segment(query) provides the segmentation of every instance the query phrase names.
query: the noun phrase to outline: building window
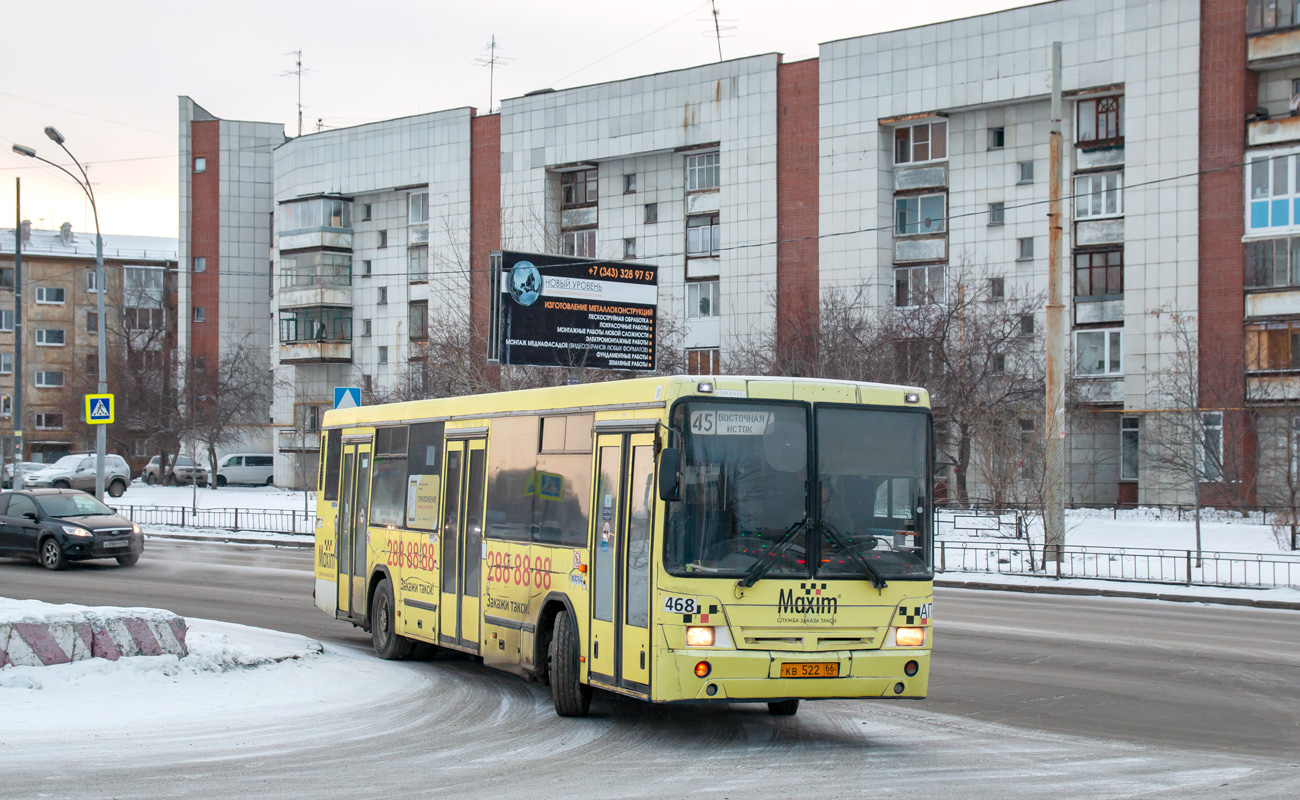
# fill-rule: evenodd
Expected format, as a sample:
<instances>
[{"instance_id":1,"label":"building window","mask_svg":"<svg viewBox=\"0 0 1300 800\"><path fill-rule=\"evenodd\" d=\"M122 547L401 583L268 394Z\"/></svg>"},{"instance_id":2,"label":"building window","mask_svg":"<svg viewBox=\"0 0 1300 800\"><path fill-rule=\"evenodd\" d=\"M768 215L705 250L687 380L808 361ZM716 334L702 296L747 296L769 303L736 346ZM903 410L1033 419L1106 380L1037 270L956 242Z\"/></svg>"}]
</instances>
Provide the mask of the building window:
<instances>
[{"instance_id":1,"label":"building window","mask_svg":"<svg viewBox=\"0 0 1300 800\"><path fill-rule=\"evenodd\" d=\"M206 157L195 157L193 161L193 171L196 173L206 173Z\"/></svg>"},{"instance_id":2,"label":"building window","mask_svg":"<svg viewBox=\"0 0 1300 800\"><path fill-rule=\"evenodd\" d=\"M1277 287L1300 285L1300 240L1283 238L1245 242L1245 285L1252 288Z\"/></svg>"},{"instance_id":3,"label":"building window","mask_svg":"<svg viewBox=\"0 0 1300 800\"><path fill-rule=\"evenodd\" d=\"M0 352L0 374L12 374L14 370L14 354L10 352Z\"/></svg>"},{"instance_id":4,"label":"building window","mask_svg":"<svg viewBox=\"0 0 1300 800\"><path fill-rule=\"evenodd\" d=\"M989 279L989 293L990 299L999 300L1004 299L1005 295L1005 279L1002 277L994 277Z\"/></svg>"},{"instance_id":5,"label":"building window","mask_svg":"<svg viewBox=\"0 0 1300 800\"><path fill-rule=\"evenodd\" d=\"M39 388L59 388L64 386L64 373L60 371L39 370L35 372L35 386Z\"/></svg>"},{"instance_id":6,"label":"building window","mask_svg":"<svg viewBox=\"0 0 1300 800\"><path fill-rule=\"evenodd\" d=\"M94 311L88 311L86 317L86 329L89 335L95 336L98 335L98 313Z\"/></svg>"},{"instance_id":7,"label":"building window","mask_svg":"<svg viewBox=\"0 0 1300 800\"><path fill-rule=\"evenodd\" d=\"M7 394L0 395L0 416L8 417L12 417L12 396ZM9 452L7 449L3 452L7 461ZM6 442L9 440L6 436Z\"/></svg>"},{"instance_id":8,"label":"building window","mask_svg":"<svg viewBox=\"0 0 1300 800\"><path fill-rule=\"evenodd\" d=\"M378 355L377 360L379 364L388 364L388 346L378 346L377 351Z\"/></svg>"},{"instance_id":9,"label":"building window","mask_svg":"<svg viewBox=\"0 0 1300 800\"><path fill-rule=\"evenodd\" d=\"M35 428L39 430L59 430L63 428L63 415L60 413L35 413Z\"/></svg>"},{"instance_id":10,"label":"building window","mask_svg":"<svg viewBox=\"0 0 1300 800\"><path fill-rule=\"evenodd\" d=\"M1028 184L1034 181L1034 161L1025 161L1023 162L1018 162L1018 184Z\"/></svg>"},{"instance_id":11,"label":"building window","mask_svg":"<svg viewBox=\"0 0 1300 800\"><path fill-rule=\"evenodd\" d=\"M1033 417L1021 417L1019 421L1019 437L1018 441L1020 450L1019 463L1019 477L1024 480L1032 480L1035 476L1036 460L1031 457L1036 440L1037 419Z\"/></svg>"},{"instance_id":12,"label":"building window","mask_svg":"<svg viewBox=\"0 0 1300 800\"><path fill-rule=\"evenodd\" d=\"M65 301L65 290L60 288L37 286L35 290L35 302L39 304L63 304Z\"/></svg>"},{"instance_id":13,"label":"building window","mask_svg":"<svg viewBox=\"0 0 1300 800\"><path fill-rule=\"evenodd\" d=\"M424 246L413 247L408 250L408 280L412 282L423 282L429 280L428 267L428 248Z\"/></svg>"},{"instance_id":14,"label":"building window","mask_svg":"<svg viewBox=\"0 0 1300 800\"><path fill-rule=\"evenodd\" d=\"M386 248L388 245L388 230L380 230L378 233L378 248Z\"/></svg>"},{"instance_id":15,"label":"building window","mask_svg":"<svg viewBox=\"0 0 1300 800\"><path fill-rule=\"evenodd\" d=\"M97 273L95 268L91 268L87 274L87 291L93 293L97 293Z\"/></svg>"},{"instance_id":16,"label":"building window","mask_svg":"<svg viewBox=\"0 0 1300 800\"><path fill-rule=\"evenodd\" d=\"M351 213L351 201L338 198L317 197L283 204L279 208L279 227L281 232L327 228L351 230L352 226Z\"/></svg>"},{"instance_id":17,"label":"building window","mask_svg":"<svg viewBox=\"0 0 1300 800\"><path fill-rule=\"evenodd\" d=\"M378 292L378 297L376 303L378 305L386 305L388 301L388 292L387 287L379 287Z\"/></svg>"},{"instance_id":18,"label":"building window","mask_svg":"<svg viewBox=\"0 0 1300 800\"><path fill-rule=\"evenodd\" d=\"M687 232L686 251L687 257L700 257L717 256L720 248L720 227L718 214L693 216L687 218Z\"/></svg>"},{"instance_id":19,"label":"building window","mask_svg":"<svg viewBox=\"0 0 1300 800\"><path fill-rule=\"evenodd\" d=\"M370 337L372 330L372 319L364 319L362 327L362 337Z\"/></svg>"},{"instance_id":20,"label":"building window","mask_svg":"<svg viewBox=\"0 0 1300 800\"><path fill-rule=\"evenodd\" d=\"M1005 202L995 202L989 204L989 226L999 226L1005 224Z\"/></svg>"},{"instance_id":21,"label":"building window","mask_svg":"<svg viewBox=\"0 0 1300 800\"><path fill-rule=\"evenodd\" d=\"M993 353L990 357L989 365L991 373L999 375L1004 374L1006 370L1006 356L1002 353Z\"/></svg>"},{"instance_id":22,"label":"building window","mask_svg":"<svg viewBox=\"0 0 1300 800\"><path fill-rule=\"evenodd\" d=\"M1247 20L1246 29L1248 34L1258 33L1291 27L1300 23L1300 3L1295 0L1247 0L1246 7Z\"/></svg>"},{"instance_id":23,"label":"building window","mask_svg":"<svg viewBox=\"0 0 1300 800\"><path fill-rule=\"evenodd\" d=\"M686 290L687 318L692 319L698 319L711 318L719 316L718 300L719 296L719 283L716 279L709 281L694 281L686 283Z\"/></svg>"},{"instance_id":24,"label":"building window","mask_svg":"<svg viewBox=\"0 0 1300 800\"><path fill-rule=\"evenodd\" d=\"M412 192L408 198L408 218L409 224L424 224L428 222L429 218L429 192L423 191L421 192Z\"/></svg>"},{"instance_id":25,"label":"building window","mask_svg":"<svg viewBox=\"0 0 1300 800\"><path fill-rule=\"evenodd\" d=\"M921 123L894 129L894 164L918 163L946 159L947 121Z\"/></svg>"},{"instance_id":26,"label":"building window","mask_svg":"<svg viewBox=\"0 0 1300 800\"><path fill-rule=\"evenodd\" d=\"M1075 254L1075 289L1074 294L1075 298L1106 299L1120 299L1123 294L1123 250L1108 250L1103 251L1079 252Z\"/></svg>"},{"instance_id":27,"label":"building window","mask_svg":"<svg viewBox=\"0 0 1300 800\"><path fill-rule=\"evenodd\" d=\"M1139 419L1135 417L1121 417L1120 424L1120 480L1131 481L1138 480L1139 450Z\"/></svg>"},{"instance_id":28,"label":"building window","mask_svg":"<svg viewBox=\"0 0 1300 800\"><path fill-rule=\"evenodd\" d=\"M1118 216L1122 214L1122 172L1106 172L1075 176L1075 219L1082 219Z\"/></svg>"},{"instance_id":29,"label":"building window","mask_svg":"<svg viewBox=\"0 0 1300 800\"><path fill-rule=\"evenodd\" d=\"M65 333L63 329L56 329L36 328L36 344L46 346L65 346Z\"/></svg>"},{"instance_id":30,"label":"building window","mask_svg":"<svg viewBox=\"0 0 1300 800\"><path fill-rule=\"evenodd\" d=\"M582 258L596 258L596 229L590 228L573 231L564 231L561 235L561 246L562 254Z\"/></svg>"},{"instance_id":31,"label":"building window","mask_svg":"<svg viewBox=\"0 0 1300 800\"><path fill-rule=\"evenodd\" d=\"M894 271L895 287L895 303L897 307L911 307L932 304L940 304L946 301L946 265L896 267Z\"/></svg>"},{"instance_id":32,"label":"building window","mask_svg":"<svg viewBox=\"0 0 1300 800\"><path fill-rule=\"evenodd\" d=\"M895 230L897 235L909 235L941 233L946 229L945 218L946 194L931 194L896 198L896 223Z\"/></svg>"},{"instance_id":33,"label":"building window","mask_svg":"<svg viewBox=\"0 0 1300 800\"><path fill-rule=\"evenodd\" d=\"M98 351L85 354L85 369L88 374L98 374ZM136 354L148 356L155 355L157 351L145 351L145 354ZM148 365L148 368L153 368L153 365Z\"/></svg>"},{"instance_id":34,"label":"building window","mask_svg":"<svg viewBox=\"0 0 1300 800\"><path fill-rule=\"evenodd\" d=\"M1102 330L1081 330L1075 332L1076 375L1085 377L1122 375L1122 329L1104 329Z\"/></svg>"},{"instance_id":35,"label":"building window","mask_svg":"<svg viewBox=\"0 0 1300 800\"><path fill-rule=\"evenodd\" d=\"M280 343L338 341L350 341L352 337L352 312L350 308L322 306L280 310Z\"/></svg>"},{"instance_id":36,"label":"building window","mask_svg":"<svg viewBox=\"0 0 1300 800\"><path fill-rule=\"evenodd\" d=\"M1246 345L1246 371L1277 371L1300 370L1300 321L1280 321L1247 325L1245 329Z\"/></svg>"},{"instance_id":37,"label":"building window","mask_svg":"<svg viewBox=\"0 0 1300 800\"><path fill-rule=\"evenodd\" d=\"M1077 116L1076 143L1104 143L1117 141L1123 137L1122 99L1119 95L1078 101L1076 105Z\"/></svg>"},{"instance_id":38,"label":"building window","mask_svg":"<svg viewBox=\"0 0 1300 800\"><path fill-rule=\"evenodd\" d=\"M657 203L649 203L644 205L644 224L653 224L658 222L658 210Z\"/></svg>"},{"instance_id":39,"label":"building window","mask_svg":"<svg viewBox=\"0 0 1300 800\"><path fill-rule=\"evenodd\" d=\"M709 349L690 349L686 350L687 360L687 373L694 375L715 375L720 374L720 350L716 348Z\"/></svg>"},{"instance_id":40,"label":"building window","mask_svg":"<svg viewBox=\"0 0 1300 800\"><path fill-rule=\"evenodd\" d=\"M623 183L624 194L629 194L637 192L637 177L636 173L624 174Z\"/></svg>"},{"instance_id":41,"label":"building window","mask_svg":"<svg viewBox=\"0 0 1300 800\"><path fill-rule=\"evenodd\" d=\"M1219 412L1209 412L1204 414L1202 418L1203 438L1202 454L1203 458L1203 479L1209 481L1218 481L1222 476L1223 436L1223 415Z\"/></svg>"},{"instance_id":42,"label":"building window","mask_svg":"<svg viewBox=\"0 0 1300 800\"><path fill-rule=\"evenodd\" d=\"M418 301L409 303L408 310L408 321L409 339L414 340L428 340L428 301Z\"/></svg>"},{"instance_id":43,"label":"building window","mask_svg":"<svg viewBox=\"0 0 1300 800\"><path fill-rule=\"evenodd\" d=\"M205 322L205 307L193 307L193 321L200 323Z\"/></svg>"},{"instance_id":44,"label":"building window","mask_svg":"<svg viewBox=\"0 0 1300 800\"><path fill-rule=\"evenodd\" d=\"M294 411L294 427L298 430L305 433L315 433L320 431L323 414L325 409L321 406L312 404L295 404Z\"/></svg>"},{"instance_id":45,"label":"building window","mask_svg":"<svg viewBox=\"0 0 1300 800\"><path fill-rule=\"evenodd\" d=\"M123 310L124 327L129 331L163 331L165 326L165 310L161 308L131 307Z\"/></svg>"},{"instance_id":46,"label":"building window","mask_svg":"<svg viewBox=\"0 0 1300 800\"><path fill-rule=\"evenodd\" d=\"M197 273L202 273L206 271L206 257L195 257L193 260L192 272Z\"/></svg>"},{"instance_id":47,"label":"building window","mask_svg":"<svg viewBox=\"0 0 1300 800\"><path fill-rule=\"evenodd\" d=\"M312 286L351 286L352 258L351 253L319 250L311 250L282 254L280 266L281 284L282 288L290 288Z\"/></svg>"},{"instance_id":48,"label":"building window","mask_svg":"<svg viewBox=\"0 0 1300 800\"><path fill-rule=\"evenodd\" d=\"M370 221L372 218L372 204L367 203L362 205L362 221Z\"/></svg>"},{"instance_id":49,"label":"building window","mask_svg":"<svg viewBox=\"0 0 1300 800\"><path fill-rule=\"evenodd\" d=\"M587 206L596 205L598 201L598 169L592 168L561 173L560 179L561 187L561 207L565 209Z\"/></svg>"},{"instance_id":50,"label":"building window","mask_svg":"<svg viewBox=\"0 0 1300 800\"><path fill-rule=\"evenodd\" d=\"M11 309L0 309L0 331L5 332L12 332L14 329L14 311Z\"/></svg>"},{"instance_id":51,"label":"building window","mask_svg":"<svg viewBox=\"0 0 1300 800\"><path fill-rule=\"evenodd\" d=\"M1035 329L1035 318L1033 314L1021 314L1019 320L1019 334L1023 337L1029 337L1034 335Z\"/></svg>"},{"instance_id":52,"label":"building window","mask_svg":"<svg viewBox=\"0 0 1300 800\"><path fill-rule=\"evenodd\" d=\"M13 289L14 287L14 272L13 268L0 268L0 288Z\"/></svg>"},{"instance_id":53,"label":"building window","mask_svg":"<svg viewBox=\"0 0 1300 800\"><path fill-rule=\"evenodd\" d=\"M206 365L206 358L203 356L196 356L193 360L193 365L195 370L200 372L205 371Z\"/></svg>"},{"instance_id":54,"label":"building window","mask_svg":"<svg viewBox=\"0 0 1300 800\"><path fill-rule=\"evenodd\" d=\"M1017 238L1017 261L1031 261L1034 257L1034 241L1033 237Z\"/></svg>"},{"instance_id":55,"label":"building window","mask_svg":"<svg viewBox=\"0 0 1300 800\"><path fill-rule=\"evenodd\" d=\"M362 265L363 263L362 277L370 277L372 274L372 260L363 260Z\"/></svg>"},{"instance_id":56,"label":"building window","mask_svg":"<svg viewBox=\"0 0 1300 800\"><path fill-rule=\"evenodd\" d=\"M626 260L631 260L636 259L637 255L636 240L635 238L625 238L623 241L623 258Z\"/></svg>"},{"instance_id":57,"label":"building window","mask_svg":"<svg viewBox=\"0 0 1300 800\"><path fill-rule=\"evenodd\" d=\"M1000 126L996 127L990 127L987 132L988 134L988 150L997 150L1004 149L1006 144L1005 127Z\"/></svg>"},{"instance_id":58,"label":"building window","mask_svg":"<svg viewBox=\"0 0 1300 800\"><path fill-rule=\"evenodd\" d=\"M705 153L688 155L686 159L686 192L717 190L720 185L720 155L717 151Z\"/></svg>"},{"instance_id":59,"label":"building window","mask_svg":"<svg viewBox=\"0 0 1300 800\"><path fill-rule=\"evenodd\" d=\"M368 394L373 392L373 387L372 376L369 374L362 374L362 388L365 393Z\"/></svg>"}]
</instances>

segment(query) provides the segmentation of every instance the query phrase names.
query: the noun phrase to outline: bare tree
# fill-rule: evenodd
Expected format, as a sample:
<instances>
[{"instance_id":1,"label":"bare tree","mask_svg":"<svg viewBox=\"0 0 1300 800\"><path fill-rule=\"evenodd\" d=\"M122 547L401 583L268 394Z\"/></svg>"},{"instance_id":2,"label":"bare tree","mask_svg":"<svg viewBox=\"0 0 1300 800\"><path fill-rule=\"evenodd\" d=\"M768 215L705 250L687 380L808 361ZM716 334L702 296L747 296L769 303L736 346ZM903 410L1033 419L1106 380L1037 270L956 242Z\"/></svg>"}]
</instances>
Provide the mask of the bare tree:
<instances>
[{"instance_id":1,"label":"bare tree","mask_svg":"<svg viewBox=\"0 0 1300 800\"><path fill-rule=\"evenodd\" d=\"M268 418L273 386L271 372L257 366L258 360L248 339L226 345L224 354L216 364L199 366L192 359L184 371L185 427L186 437L203 446L214 470L217 464L216 449L239 439L241 423Z\"/></svg>"}]
</instances>

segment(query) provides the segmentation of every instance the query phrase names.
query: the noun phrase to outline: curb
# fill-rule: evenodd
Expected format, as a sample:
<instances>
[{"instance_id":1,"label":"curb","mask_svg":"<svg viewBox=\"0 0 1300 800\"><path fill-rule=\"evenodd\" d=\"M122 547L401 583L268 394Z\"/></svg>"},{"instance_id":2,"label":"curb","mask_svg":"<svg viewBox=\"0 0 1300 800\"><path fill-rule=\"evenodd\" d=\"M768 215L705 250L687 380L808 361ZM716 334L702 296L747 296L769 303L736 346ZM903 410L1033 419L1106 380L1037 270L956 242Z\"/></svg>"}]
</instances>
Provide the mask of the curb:
<instances>
[{"instance_id":1,"label":"curb","mask_svg":"<svg viewBox=\"0 0 1300 800\"><path fill-rule=\"evenodd\" d=\"M1293 610L1300 611L1300 602L1216 596L1203 596L1123 589L1104 589L1088 587L1062 586L1050 584L1004 584L937 579L933 582L935 587L1040 594L1145 599L1175 602L1216 604L1267 609Z\"/></svg>"},{"instance_id":2,"label":"curb","mask_svg":"<svg viewBox=\"0 0 1300 800\"><path fill-rule=\"evenodd\" d=\"M152 538L199 542L239 544L306 549L310 549L315 547L314 537L306 541L280 540L271 540L247 537L229 536L203 536L153 532L147 530L143 533L148 538Z\"/></svg>"},{"instance_id":3,"label":"curb","mask_svg":"<svg viewBox=\"0 0 1300 800\"><path fill-rule=\"evenodd\" d=\"M136 614L105 613L102 609L86 608L71 613L55 611L50 618L0 622L0 666L47 666L97 658L116 660L123 657L171 654L183 657L189 654L186 643L187 625L184 618L162 610Z\"/></svg>"}]
</instances>

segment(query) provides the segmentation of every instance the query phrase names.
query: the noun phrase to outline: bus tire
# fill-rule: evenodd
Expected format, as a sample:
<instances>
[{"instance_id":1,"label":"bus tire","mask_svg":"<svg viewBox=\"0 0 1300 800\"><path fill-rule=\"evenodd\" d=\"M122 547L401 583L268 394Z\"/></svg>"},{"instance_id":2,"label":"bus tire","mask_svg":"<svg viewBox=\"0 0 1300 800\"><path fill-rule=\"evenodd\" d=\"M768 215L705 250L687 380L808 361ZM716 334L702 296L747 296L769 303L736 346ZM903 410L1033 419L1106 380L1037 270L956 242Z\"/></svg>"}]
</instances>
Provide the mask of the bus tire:
<instances>
[{"instance_id":1,"label":"bus tire","mask_svg":"<svg viewBox=\"0 0 1300 800\"><path fill-rule=\"evenodd\" d=\"M372 644L377 655L386 660L403 660L409 658L414 648L414 642L395 633L394 598L390 582L384 578L376 588L370 613L370 625L372 637Z\"/></svg>"},{"instance_id":2,"label":"bus tire","mask_svg":"<svg viewBox=\"0 0 1300 800\"><path fill-rule=\"evenodd\" d=\"M549 650L549 675L554 705L557 714L564 717L584 717L588 715L592 693L591 686L580 683L578 634L576 624L568 612L561 612L556 618Z\"/></svg>"},{"instance_id":3,"label":"bus tire","mask_svg":"<svg viewBox=\"0 0 1300 800\"><path fill-rule=\"evenodd\" d=\"M798 698L772 702L767 703L769 714L776 716L792 716L796 714L800 705L800 701Z\"/></svg>"}]
</instances>

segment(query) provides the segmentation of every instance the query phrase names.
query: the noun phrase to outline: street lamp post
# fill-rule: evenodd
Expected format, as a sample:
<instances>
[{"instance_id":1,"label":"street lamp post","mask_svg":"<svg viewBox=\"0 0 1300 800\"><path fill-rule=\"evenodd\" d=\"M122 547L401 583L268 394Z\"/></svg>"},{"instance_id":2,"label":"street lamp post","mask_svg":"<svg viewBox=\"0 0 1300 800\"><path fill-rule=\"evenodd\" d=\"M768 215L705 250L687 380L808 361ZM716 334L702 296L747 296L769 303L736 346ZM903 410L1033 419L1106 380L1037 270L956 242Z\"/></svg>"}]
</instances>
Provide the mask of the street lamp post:
<instances>
[{"instance_id":1,"label":"street lamp post","mask_svg":"<svg viewBox=\"0 0 1300 800\"><path fill-rule=\"evenodd\" d=\"M33 148L15 144L12 151L55 167L69 176L81 187L88 197L95 220L96 234L96 284L97 306L98 370L98 394L107 393L105 296L107 289L104 272L102 239L93 189L83 167L64 145L65 139L58 130L50 126L45 128L45 134L64 151L77 167L81 175L81 179L60 165L38 156ZM95 497L102 501L104 493L104 475L106 448L106 433L104 425L96 425L96 464Z\"/></svg>"}]
</instances>

